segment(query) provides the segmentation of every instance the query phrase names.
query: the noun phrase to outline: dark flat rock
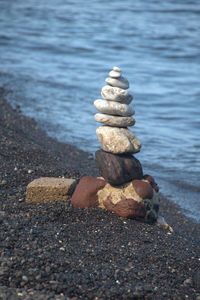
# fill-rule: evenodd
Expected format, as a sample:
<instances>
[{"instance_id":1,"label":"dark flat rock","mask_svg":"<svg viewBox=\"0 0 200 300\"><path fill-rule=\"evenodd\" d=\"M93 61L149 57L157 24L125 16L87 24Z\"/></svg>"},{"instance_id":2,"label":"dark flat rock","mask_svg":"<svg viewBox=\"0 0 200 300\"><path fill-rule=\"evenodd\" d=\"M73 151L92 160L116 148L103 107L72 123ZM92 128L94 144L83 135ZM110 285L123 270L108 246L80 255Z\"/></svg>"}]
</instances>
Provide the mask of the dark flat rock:
<instances>
[{"instance_id":1,"label":"dark flat rock","mask_svg":"<svg viewBox=\"0 0 200 300\"><path fill-rule=\"evenodd\" d=\"M96 151L95 156L96 162L99 168L99 171L102 177L110 184L115 186L123 184L135 179L142 179L143 175L142 167L141 164L138 159L137 159L132 155L127 153L125 154L113 154L105 151L101 149L101 150Z\"/></svg>"}]
</instances>

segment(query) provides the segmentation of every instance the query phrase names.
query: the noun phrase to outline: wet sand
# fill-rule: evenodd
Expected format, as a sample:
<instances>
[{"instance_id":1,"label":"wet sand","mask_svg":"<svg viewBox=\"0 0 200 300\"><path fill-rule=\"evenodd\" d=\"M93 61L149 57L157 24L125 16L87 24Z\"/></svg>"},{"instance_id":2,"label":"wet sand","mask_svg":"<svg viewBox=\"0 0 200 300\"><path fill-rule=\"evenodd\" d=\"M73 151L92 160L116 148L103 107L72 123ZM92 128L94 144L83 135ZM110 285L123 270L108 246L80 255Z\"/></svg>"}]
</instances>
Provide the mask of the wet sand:
<instances>
[{"instance_id":1,"label":"wet sand","mask_svg":"<svg viewBox=\"0 0 200 300\"><path fill-rule=\"evenodd\" d=\"M172 299L197 299L200 295L200 225L185 217L180 208L163 197L161 205L161 213L169 224L175 230L172 234L155 225L151 225L136 221L124 219L116 215L98 208L84 209L78 209L73 207L70 202L26 204L25 199L25 193L27 184L36 178L42 176L79 178L84 175L98 176L98 172L95 163L90 154L79 150L73 146L59 142L50 138L39 128L34 120L25 117L20 113L20 109L13 110L4 99L4 90L0 88L0 229L0 299Z\"/></svg>"}]
</instances>

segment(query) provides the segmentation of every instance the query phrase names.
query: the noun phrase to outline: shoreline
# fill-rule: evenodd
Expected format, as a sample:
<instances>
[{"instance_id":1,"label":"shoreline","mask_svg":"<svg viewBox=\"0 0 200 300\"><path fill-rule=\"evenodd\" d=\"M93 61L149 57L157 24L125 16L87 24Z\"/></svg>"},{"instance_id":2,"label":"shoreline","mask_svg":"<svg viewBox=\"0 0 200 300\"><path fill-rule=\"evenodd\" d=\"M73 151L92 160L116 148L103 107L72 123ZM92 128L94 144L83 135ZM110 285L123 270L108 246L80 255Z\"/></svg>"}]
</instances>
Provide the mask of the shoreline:
<instances>
[{"instance_id":1,"label":"shoreline","mask_svg":"<svg viewBox=\"0 0 200 300\"><path fill-rule=\"evenodd\" d=\"M194 279L199 270L200 236L200 224L184 216L180 207L163 197L161 204L161 213L169 225L174 229L174 233L170 234L157 226L146 224L132 220L127 220L97 208L91 209L75 209L69 202L63 203L43 203L27 205L25 201L25 193L27 184L36 178L43 176L78 178L84 175L98 176L98 171L94 161L90 154L78 149L72 145L59 142L49 137L39 128L34 120L24 116L17 110L12 109L10 105L3 98L5 91L0 88L0 134L1 138L0 149L0 197L1 201L0 216L0 222L2 229L0 263L0 294L4 295L4 299L18 299L24 295L24 299L68 299L75 297L79 299L126 299L133 296L137 299L167 299L171 298L180 299L195 299L200 293Z\"/></svg>"}]
</instances>

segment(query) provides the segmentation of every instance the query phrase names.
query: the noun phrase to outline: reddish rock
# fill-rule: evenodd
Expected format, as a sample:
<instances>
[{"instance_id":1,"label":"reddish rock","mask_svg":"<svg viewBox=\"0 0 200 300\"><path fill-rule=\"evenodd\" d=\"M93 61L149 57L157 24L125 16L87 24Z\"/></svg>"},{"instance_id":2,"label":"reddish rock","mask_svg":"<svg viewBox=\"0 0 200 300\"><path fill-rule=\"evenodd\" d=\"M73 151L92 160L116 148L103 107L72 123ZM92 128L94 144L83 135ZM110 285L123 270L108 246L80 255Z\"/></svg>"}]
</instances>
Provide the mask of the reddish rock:
<instances>
[{"instance_id":1,"label":"reddish rock","mask_svg":"<svg viewBox=\"0 0 200 300\"><path fill-rule=\"evenodd\" d=\"M158 192L159 192L159 187L152 176L147 174L143 176L143 179L147 180L155 191Z\"/></svg>"},{"instance_id":2,"label":"reddish rock","mask_svg":"<svg viewBox=\"0 0 200 300\"><path fill-rule=\"evenodd\" d=\"M96 178L88 176L84 176L86 177L81 178L72 196L71 200L72 204L76 207L93 207L97 206L103 209L106 209L115 213L124 218L143 219L149 222L155 222L158 216L159 204L160 199L159 197L159 193L154 193L152 188L149 182L143 179L141 180L135 180L119 187L119 186L116 187L112 186L104 180L100 178Z\"/></svg>"},{"instance_id":3,"label":"reddish rock","mask_svg":"<svg viewBox=\"0 0 200 300\"><path fill-rule=\"evenodd\" d=\"M139 161L133 155L126 153L128 154L115 154L107 152L103 150L98 150L95 154L96 162L99 168L99 171L102 177L109 183L114 186L122 185L123 184L135 179L141 179L143 178L143 174L142 167Z\"/></svg>"},{"instance_id":4,"label":"reddish rock","mask_svg":"<svg viewBox=\"0 0 200 300\"><path fill-rule=\"evenodd\" d=\"M127 218L136 218L134 219L141 218L145 218L146 214L146 210L144 204L145 203L135 201L134 199L127 199L124 197L121 198L121 201L120 201L115 204L113 204L112 200L112 196L108 196L104 203L103 203L106 209L115 213L122 217Z\"/></svg>"},{"instance_id":5,"label":"reddish rock","mask_svg":"<svg viewBox=\"0 0 200 300\"><path fill-rule=\"evenodd\" d=\"M101 189L107 184L104 180L95 178L90 176L86 176L81 178L73 194L71 199L71 203L76 207L91 207L98 206L98 199L97 192Z\"/></svg>"},{"instance_id":6,"label":"reddish rock","mask_svg":"<svg viewBox=\"0 0 200 300\"><path fill-rule=\"evenodd\" d=\"M152 199L153 197L153 189L150 184L151 183L140 180L133 180L132 183L133 187L138 195L143 199Z\"/></svg>"}]
</instances>

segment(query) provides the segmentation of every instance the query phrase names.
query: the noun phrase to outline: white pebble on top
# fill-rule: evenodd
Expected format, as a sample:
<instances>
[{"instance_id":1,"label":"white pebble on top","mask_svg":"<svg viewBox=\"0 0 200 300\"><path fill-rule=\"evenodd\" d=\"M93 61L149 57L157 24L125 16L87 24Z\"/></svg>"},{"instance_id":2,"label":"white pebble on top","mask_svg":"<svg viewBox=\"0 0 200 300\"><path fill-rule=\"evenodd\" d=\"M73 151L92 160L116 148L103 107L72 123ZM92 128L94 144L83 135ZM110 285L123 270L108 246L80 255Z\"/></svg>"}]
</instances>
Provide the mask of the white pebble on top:
<instances>
[{"instance_id":1,"label":"white pebble on top","mask_svg":"<svg viewBox=\"0 0 200 300\"><path fill-rule=\"evenodd\" d=\"M121 72L121 69L115 66L114 68L113 66L113 70L117 72Z\"/></svg>"}]
</instances>

